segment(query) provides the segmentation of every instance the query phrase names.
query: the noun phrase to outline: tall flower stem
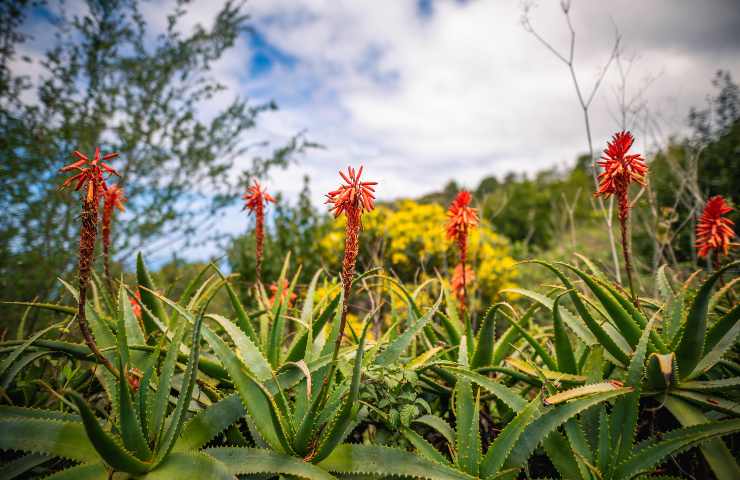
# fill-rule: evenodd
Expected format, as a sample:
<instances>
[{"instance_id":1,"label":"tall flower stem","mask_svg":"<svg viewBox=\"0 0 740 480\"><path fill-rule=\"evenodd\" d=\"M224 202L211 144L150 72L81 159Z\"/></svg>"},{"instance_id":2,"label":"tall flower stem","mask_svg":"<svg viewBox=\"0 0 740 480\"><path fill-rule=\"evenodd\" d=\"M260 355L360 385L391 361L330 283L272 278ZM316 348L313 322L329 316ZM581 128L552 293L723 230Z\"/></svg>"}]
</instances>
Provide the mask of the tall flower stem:
<instances>
[{"instance_id":1,"label":"tall flower stem","mask_svg":"<svg viewBox=\"0 0 740 480\"><path fill-rule=\"evenodd\" d=\"M640 154L630 154L629 151L634 142L634 138L630 132L622 131L614 135L604 151L601 159L598 163L604 170L598 177L599 182L598 190L593 194L597 197L616 197L618 202L618 213L620 224L623 255L625 260L625 267L632 301L639 309L639 300L634 289L631 250L629 187L633 183L645 186L645 179L649 168Z\"/></svg>"},{"instance_id":2,"label":"tall flower stem","mask_svg":"<svg viewBox=\"0 0 740 480\"><path fill-rule=\"evenodd\" d=\"M107 193L108 188L105 181L105 175L119 175L116 171L104 162L117 157L118 153L109 153L101 157L100 149L96 148L94 157L91 161L87 156L78 151L73 152L78 161L61 168L59 172L77 172L71 177L67 178L61 186L63 188L75 185L75 190L80 190L84 187L83 191L78 271L79 288L78 309L77 317L80 330L86 344L98 361L106 367L114 376L119 377L119 372L98 348L90 329L86 314L87 291L90 281L97 237L97 225L99 212L100 192Z\"/></svg>"},{"instance_id":3,"label":"tall flower stem","mask_svg":"<svg viewBox=\"0 0 740 480\"><path fill-rule=\"evenodd\" d=\"M260 285L262 278L262 263L264 248L264 207L269 202L275 203L275 199L265 191L258 181L255 180L253 185L249 187L247 191L242 197L245 201L244 209L255 214L255 261L256 265L255 268L256 282Z\"/></svg>"},{"instance_id":4,"label":"tall flower stem","mask_svg":"<svg viewBox=\"0 0 740 480\"><path fill-rule=\"evenodd\" d=\"M115 376L119 377L119 372L98 348L91 332L86 316L86 299L92 268L97 232L98 209L99 202L97 186L91 183L88 188L90 192L83 202L83 209L81 219L81 230L79 246L79 258L78 269L79 285L78 320L80 330L86 344L98 360L102 364Z\"/></svg>"},{"instance_id":5,"label":"tall flower stem","mask_svg":"<svg viewBox=\"0 0 740 480\"><path fill-rule=\"evenodd\" d=\"M105 189L103 195L104 200L103 205L102 230L103 257L104 263L104 272L108 288L111 293L114 293L112 277L110 269L111 226L114 209L116 208L123 212L125 209L123 205L126 199L121 188L117 184Z\"/></svg>"},{"instance_id":6,"label":"tall flower stem","mask_svg":"<svg viewBox=\"0 0 740 480\"><path fill-rule=\"evenodd\" d=\"M622 247L625 264L625 269L632 301L639 309L639 301L635 293L633 282L633 271L631 249L630 218L629 198L626 189L619 197L619 216Z\"/></svg>"},{"instance_id":7,"label":"tall flower stem","mask_svg":"<svg viewBox=\"0 0 740 480\"><path fill-rule=\"evenodd\" d=\"M347 211L347 222L345 230L345 242L344 253L341 276L343 289L343 298L339 332L335 344L333 356L333 360L336 360L344 334L349 306L349 299L356 268L356 261L359 250L359 234L361 223L361 212L358 208Z\"/></svg>"},{"instance_id":8,"label":"tall flower stem","mask_svg":"<svg viewBox=\"0 0 740 480\"><path fill-rule=\"evenodd\" d=\"M264 207L262 202L260 202L255 209L255 217L256 221L255 230L255 258L256 264L255 269L256 281L260 284L262 277L262 264L264 248Z\"/></svg>"}]
</instances>

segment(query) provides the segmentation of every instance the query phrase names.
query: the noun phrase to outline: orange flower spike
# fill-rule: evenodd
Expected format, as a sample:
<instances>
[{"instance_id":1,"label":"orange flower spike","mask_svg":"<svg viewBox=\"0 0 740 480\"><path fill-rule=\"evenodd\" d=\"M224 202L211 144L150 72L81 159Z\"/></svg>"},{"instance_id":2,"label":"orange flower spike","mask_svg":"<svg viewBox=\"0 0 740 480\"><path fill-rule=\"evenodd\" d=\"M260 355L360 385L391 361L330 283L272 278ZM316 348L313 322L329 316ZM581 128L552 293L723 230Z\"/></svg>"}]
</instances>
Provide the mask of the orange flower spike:
<instances>
[{"instance_id":1,"label":"orange flower spike","mask_svg":"<svg viewBox=\"0 0 740 480\"><path fill-rule=\"evenodd\" d=\"M344 332L352 281L355 273L356 261L359 251L359 233L362 226L361 219L363 213L374 210L375 192L374 187L378 182L366 181L360 181L363 170L362 166L356 171L350 165L347 169L347 174L339 170L339 174L345 183L335 190L328 193L326 203L331 205L330 210L336 218L344 213L346 218L344 256L343 257L341 277L344 293L340 324L340 332L337 338L334 353L336 359Z\"/></svg>"},{"instance_id":2,"label":"orange flower spike","mask_svg":"<svg viewBox=\"0 0 740 480\"><path fill-rule=\"evenodd\" d=\"M59 189L66 188L76 182L75 190L79 190L86 186L86 193L83 197L78 264L79 296L77 317L81 332L89 349L93 352L96 358L115 376L119 376L119 372L99 350L92 335L86 316L85 306L87 289L91 274L98 231L97 229L100 195L108 191L106 180L111 175L119 175L117 171L104 162L118 156L117 152L102 156L98 146L92 159L77 150L73 154L78 160L61 168L59 172L64 173L73 171L77 173L63 182Z\"/></svg>"},{"instance_id":3,"label":"orange flower spike","mask_svg":"<svg viewBox=\"0 0 740 480\"><path fill-rule=\"evenodd\" d=\"M111 226L114 207L122 212L125 211L124 204L127 200L124 195L122 188L116 185L106 188L103 192L103 208L102 231L103 254L104 260L104 271L109 290L113 293L113 284L110 272L110 256L111 234Z\"/></svg>"},{"instance_id":4,"label":"orange flower spike","mask_svg":"<svg viewBox=\"0 0 740 480\"><path fill-rule=\"evenodd\" d=\"M638 307L638 299L634 290L632 278L631 249L631 238L629 238L629 218L630 214L629 193L629 187L633 183L645 186L645 179L648 172L648 167L643 157L639 154L627 154L634 142L634 138L630 132L624 131L615 134L607 144L607 148L603 151L604 155L598 163L604 170L598 177L599 181L599 188L593 195L607 197L614 194L618 200L619 217L622 236L622 247L630 290L634 304Z\"/></svg>"},{"instance_id":5,"label":"orange flower spike","mask_svg":"<svg viewBox=\"0 0 740 480\"><path fill-rule=\"evenodd\" d=\"M465 310L465 301L467 297L467 285L473 280L468 278L468 271L472 274L472 270L466 265L467 255L467 243L469 231L480 223L476 208L470 207L472 196L467 190L461 190L450 205L447 214L449 218L447 225L447 235L448 239L455 241L459 249L460 259L453 276L453 288L460 303L463 310Z\"/></svg>"},{"instance_id":6,"label":"orange flower spike","mask_svg":"<svg viewBox=\"0 0 740 480\"><path fill-rule=\"evenodd\" d=\"M599 189L594 195L608 197L612 195L618 195L620 202L620 215L624 214L623 209L630 208L628 204L623 205L622 201L626 196L629 186L633 182L644 186L648 168L641 154L627 154L634 142L634 138L630 132L623 131L615 134L610 142L607 142L607 148L603 151L604 155L598 163L604 170L599 176Z\"/></svg>"},{"instance_id":7,"label":"orange flower spike","mask_svg":"<svg viewBox=\"0 0 740 480\"><path fill-rule=\"evenodd\" d=\"M462 264L458 264L455 268L451 282L451 289L461 305L464 305L467 288L475 279L475 275L472 269L468 264L465 268L465 273L463 276Z\"/></svg>"},{"instance_id":8,"label":"orange flower spike","mask_svg":"<svg viewBox=\"0 0 740 480\"><path fill-rule=\"evenodd\" d=\"M255 228L255 241L256 277L259 282L261 279L261 271L264 246L264 208L268 202L276 202L274 198L267 193L256 179L253 185L249 187L247 192L242 197L245 202L243 209L255 214L256 223Z\"/></svg>"},{"instance_id":9,"label":"orange flower spike","mask_svg":"<svg viewBox=\"0 0 740 480\"><path fill-rule=\"evenodd\" d=\"M719 254L727 255L730 247L730 241L735 237L735 233L733 229L734 222L722 216L734 210L727 203L722 196L718 195L708 200L697 225L696 230L696 245L699 256L706 257L710 251L715 251Z\"/></svg>"}]
</instances>

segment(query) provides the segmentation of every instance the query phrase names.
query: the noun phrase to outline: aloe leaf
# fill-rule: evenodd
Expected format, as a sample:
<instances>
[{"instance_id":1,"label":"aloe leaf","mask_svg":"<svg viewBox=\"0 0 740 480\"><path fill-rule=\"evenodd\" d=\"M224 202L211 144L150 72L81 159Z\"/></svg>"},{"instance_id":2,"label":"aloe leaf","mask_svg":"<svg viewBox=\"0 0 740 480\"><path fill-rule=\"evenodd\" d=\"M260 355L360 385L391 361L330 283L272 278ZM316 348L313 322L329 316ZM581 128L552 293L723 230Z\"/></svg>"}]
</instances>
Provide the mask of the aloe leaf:
<instances>
[{"instance_id":1,"label":"aloe leaf","mask_svg":"<svg viewBox=\"0 0 740 480\"><path fill-rule=\"evenodd\" d=\"M571 344L566 332L562 318L561 311L558 304L566 292L556 297L552 307L553 316L553 324L555 348L558 370L567 373L574 374L578 373L575 358Z\"/></svg>"},{"instance_id":2,"label":"aloe leaf","mask_svg":"<svg viewBox=\"0 0 740 480\"><path fill-rule=\"evenodd\" d=\"M505 361L510 365L532 377L536 378L540 375L544 376L547 380L562 382L579 383L583 383L586 381L586 377L582 375L574 375L542 368L535 368L530 364L520 359L514 358L510 358Z\"/></svg>"},{"instance_id":3,"label":"aloe leaf","mask_svg":"<svg viewBox=\"0 0 740 480\"><path fill-rule=\"evenodd\" d=\"M632 452L639 412L639 399L641 392L643 375L648 344L657 317L653 317L644 329L628 368L626 386L631 387L634 391L617 400L612 415L612 426L614 451L618 454L617 461L624 460Z\"/></svg>"},{"instance_id":4,"label":"aloe leaf","mask_svg":"<svg viewBox=\"0 0 740 480\"><path fill-rule=\"evenodd\" d=\"M279 364L280 360L280 356L283 338L284 321L283 308L283 302L276 301L277 307L270 325L271 325L269 337L269 341L267 347L267 354L270 365L275 369Z\"/></svg>"},{"instance_id":5,"label":"aloe leaf","mask_svg":"<svg viewBox=\"0 0 740 480\"><path fill-rule=\"evenodd\" d=\"M700 288L690 308L686 321L682 338L676 350L676 355L679 367L679 372L686 375L693 372L703 355L707 323L707 313L713 287L725 271L738 265L740 262L733 262L716 271Z\"/></svg>"},{"instance_id":6,"label":"aloe leaf","mask_svg":"<svg viewBox=\"0 0 740 480\"><path fill-rule=\"evenodd\" d=\"M721 397L679 389L673 389L670 394L684 399L701 406L706 410L714 410L736 416L740 416L740 403Z\"/></svg>"},{"instance_id":7,"label":"aloe leaf","mask_svg":"<svg viewBox=\"0 0 740 480\"><path fill-rule=\"evenodd\" d=\"M428 414L420 417L412 421L412 423L420 423L435 430L443 436L451 446L455 444L454 435L455 437L455 432L446 421L437 415Z\"/></svg>"},{"instance_id":8,"label":"aloe leaf","mask_svg":"<svg viewBox=\"0 0 740 480\"><path fill-rule=\"evenodd\" d=\"M263 474L287 476L289 478L295 477L310 480L331 480L335 478L324 469L296 458L270 450L253 448L219 447L206 449L205 453L217 460L227 469L232 476L237 475Z\"/></svg>"},{"instance_id":9,"label":"aloe leaf","mask_svg":"<svg viewBox=\"0 0 740 480\"><path fill-rule=\"evenodd\" d=\"M70 315L75 315L77 312L77 308L75 307L57 304L35 302L17 301L0 301L0 304L13 305L26 306L54 312L67 314Z\"/></svg>"},{"instance_id":10,"label":"aloe leaf","mask_svg":"<svg viewBox=\"0 0 740 480\"><path fill-rule=\"evenodd\" d=\"M737 338L740 333L740 315L740 304L733 309L739 312L735 315L734 323L712 347L705 347L705 354L697 364L693 372L685 378L689 380L697 377L707 372L719 362L722 358L736 343ZM734 312L731 311L728 316Z\"/></svg>"},{"instance_id":11,"label":"aloe leaf","mask_svg":"<svg viewBox=\"0 0 740 480\"><path fill-rule=\"evenodd\" d=\"M640 323L624 308L624 304L618 300L619 293L615 291L611 292L597 281L589 275L577 268L568 264L559 262L558 264L568 268L581 278L598 299L623 336L633 348L637 345L640 335Z\"/></svg>"},{"instance_id":12,"label":"aloe leaf","mask_svg":"<svg viewBox=\"0 0 740 480\"><path fill-rule=\"evenodd\" d=\"M605 349L611 355L618 361L624 365L629 365L629 357L615 342L612 338L593 317L568 278L559 270L547 262L539 261L532 262L544 266L556 274L567 289L571 291L570 297L581 318L598 341Z\"/></svg>"},{"instance_id":13,"label":"aloe leaf","mask_svg":"<svg viewBox=\"0 0 740 480\"><path fill-rule=\"evenodd\" d=\"M474 398L471 382L464 377L458 379L455 386L456 425L457 463L462 470L471 475L478 476L478 471L481 452L481 444L478 419L479 415L478 400Z\"/></svg>"},{"instance_id":14,"label":"aloe leaf","mask_svg":"<svg viewBox=\"0 0 740 480\"><path fill-rule=\"evenodd\" d=\"M565 436L570 445L568 449L572 455L572 459L578 472L574 478L580 477L586 479L591 479L591 474L588 472L594 470L594 458L595 452L592 450L590 441L587 438L582 423L585 415L581 415L581 418L572 418L566 422L563 428L565 432ZM553 440L553 437L559 437L558 432L552 432L543 443L543 447L547 448L549 442L550 446L557 441L557 439ZM596 408L592 408L591 410L583 413L595 412L598 420L598 412ZM560 468L564 468L561 463ZM603 409L603 405L599 406Z\"/></svg>"},{"instance_id":15,"label":"aloe leaf","mask_svg":"<svg viewBox=\"0 0 740 480\"><path fill-rule=\"evenodd\" d=\"M234 480L234 475L231 473L226 465L211 456L201 452L177 452L169 455L161 465L143 478L146 480L169 480L173 479L182 480L201 480L205 479L214 480Z\"/></svg>"},{"instance_id":16,"label":"aloe leaf","mask_svg":"<svg viewBox=\"0 0 740 480\"><path fill-rule=\"evenodd\" d=\"M0 478L7 480L11 480L17 478L22 475L26 474L31 470L49 460L49 456L47 455L35 453L30 453L0 466Z\"/></svg>"},{"instance_id":17,"label":"aloe leaf","mask_svg":"<svg viewBox=\"0 0 740 480\"><path fill-rule=\"evenodd\" d=\"M640 449L626 461L618 466L615 472L616 478L630 478L639 472L649 468L661 462L668 456L679 452L687 448L721 436L732 434L740 431L740 419L734 419L720 422L704 424L674 430L665 435L662 440ZM732 477L717 477L722 480L731 478L736 479L740 473L735 464L735 470Z\"/></svg>"},{"instance_id":18,"label":"aloe leaf","mask_svg":"<svg viewBox=\"0 0 740 480\"><path fill-rule=\"evenodd\" d=\"M3 408L3 414L0 418L0 450L14 450L53 456L81 462L90 462L98 460L98 455L87 436L82 423L78 421L68 421L44 418L42 413L34 413L35 417L12 417L5 414L12 411Z\"/></svg>"},{"instance_id":19,"label":"aloe leaf","mask_svg":"<svg viewBox=\"0 0 740 480\"><path fill-rule=\"evenodd\" d=\"M301 333L297 340L290 349L286 357L286 361L297 361L301 359L308 360L312 358L313 352L313 340L316 334L321 331L326 323L334 314L340 301L341 294L337 294L331 300L316 320L311 323L310 337L308 330Z\"/></svg>"},{"instance_id":20,"label":"aloe leaf","mask_svg":"<svg viewBox=\"0 0 740 480\"><path fill-rule=\"evenodd\" d=\"M575 333L577 337L587 345L593 345L599 342L584 322L564 307L559 305L558 311L564 323ZM531 299L553 312L554 304L553 299L534 291L518 288L508 288L501 291L504 292L509 292L521 295Z\"/></svg>"},{"instance_id":21,"label":"aloe leaf","mask_svg":"<svg viewBox=\"0 0 740 480\"><path fill-rule=\"evenodd\" d=\"M563 404L550 407L536 420L529 425L512 451L506 465L523 466L539 443L556 428L582 412L605 401L610 400L631 391L631 388L621 388L575 400Z\"/></svg>"},{"instance_id":22,"label":"aloe leaf","mask_svg":"<svg viewBox=\"0 0 740 480\"><path fill-rule=\"evenodd\" d=\"M388 345L387 348L376 357L375 362L378 365L389 365L398 359L408 347L413 339L431 319L437 311L442 301L442 295L440 295L436 302L426 314L417 320L411 326Z\"/></svg>"},{"instance_id":23,"label":"aloe leaf","mask_svg":"<svg viewBox=\"0 0 740 480\"><path fill-rule=\"evenodd\" d=\"M495 316L497 311L501 304L497 303L490 307L487 311L481 323L475 345L475 351L471 360L471 367L473 369L490 365L493 357L493 350L495 339Z\"/></svg>"},{"instance_id":24,"label":"aloe leaf","mask_svg":"<svg viewBox=\"0 0 740 480\"><path fill-rule=\"evenodd\" d=\"M544 347L524 328L513 318L508 315L504 314L502 315L518 330L521 335L540 357L550 370L557 370L557 365L555 361Z\"/></svg>"},{"instance_id":25,"label":"aloe leaf","mask_svg":"<svg viewBox=\"0 0 740 480\"><path fill-rule=\"evenodd\" d=\"M709 391L718 390L733 389L740 388L740 377L729 377L731 378L726 378L714 380L698 381L692 381L680 382L677 387L684 390L693 390L700 391L711 390Z\"/></svg>"},{"instance_id":26,"label":"aloe leaf","mask_svg":"<svg viewBox=\"0 0 740 480\"><path fill-rule=\"evenodd\" d=\"M204 330L204 337L226 368L242 400L260 435L270 447L280 452L290 450L282 429L281 423L277 418L277 409L272 398L262 385L248 373L248 369L242 362L220 338L208 330Z\"/></svg>"},{"instance_id":27,"label":"aloe leaf","mask_svg":"<svg viewBox=\"0 0 740 480\"><path fill-rule=\"evenodd\" d=\"M258 380L263 381L272 377L273 372L269 362L262 354L258 347L252 341L249 336L229 320L219 315L214 314L210 314L206 317L215 321L220 325L233 341L240 358Z\"/></svg>"},{"instance_id":28,"label":"aloe leaf","mask_svg":"<svg viewBox=\"0 0 740 480\"><path fill-rule=\"evenodd\" d=\"M722 439L718 438L704 441L699 447L705 459L716 476L720 480L728 480L740 478L740 469L735 458ZM684 427L692 427L698 425L705 425L709 423L709 420L703 412L698 408L681 399L668 395L663 402L669 411L679 422Z\"/></svg>"},{"instance_id":29,"label":"aloe leaf","mask_svg":"<svg viewBox=\"0 0 740 480\"><path fill-rule=\"evenodd\" d=\"M245 415L245 409L238 394L232 394L205 408L195 415L183 426L182 433L177 440L173 448L173 452L181 452L198 450Z\"/></svg>"},{"instance_id":30,"label":"aloe leaf","mask_svg":"<svg viewBox=\"0 0 740 480\"><path fill-rule=\"evenodd\" d=\"M510 453L529 424L541 414L542 402L541 396L538 395L526 405L526 407L519 412L515 418L506 425L489 447L487 452L480 465L480 476L484 478L499 472L504 465Z\"/></svg>"},{"instance_id":31,"label":"aloe leaf","mask_svg":"<svg viewBox=\"0 0 740 480\"><path fill-rule=\"evenodd\" d=\"M519 412L524 409L527 404L526 400L521 397L517 392L506 386L494 380L474 372L465 369L452 367L445 368L457 376L472 381L502 401L515 412Z\"/></svg>"},{"instance_id":32,"label":"aloe leaf","mask_svg":"<svg viewBox=\"0 0 740 480\"><path fill-rule=\"evenodd\" d=\"M154 317L163 324L169 326L170 322L168 316L162 303L157 296L152 293L158 291L145 264L142 253L140 251L137 255L137 281L139 286L143 286L145 289L139 289L139 293L141 298L141 302L147 307L148 311L143 308L142 315L147 335L157 330L156 323Z\"/></svg>"},{"instance_id":33,"label":"aloe leaf","mask_svg":"<svg viewBox=\"0 0 740 480\"><path fill-rule=\"evenodd\" d=\"M42 357L54 354L56 352L48 351L35 351L23 356L19 359L11 366L0 384L0 389L8 389L19 373L24 370L35 361Z\"/></svg>"},{"instance_id":34,"label":"aloe leaf","mask_svg":"<svg viewBox=\"0 0 740 480\"><path fill-rule=\"evenodd\" d=\"M149 431L156 435L156 440L164 433L164 420L166 416L170 392L172 375L174 375L176 364L178 357L178 349L184 338L186 326L186 322L178 322L174 334L167 351L161 371L160 380L153 403L151 419L149 427Z\"/></svg>"},{"instance_id":35,"label":"aloe leaf","mask_svg":"<svg viewBox=\"0 0 740 480\"><path fill-rule=\"evenodd\" d=\"M71 397L78 409L88 438L101 458L111 467L128 473L139 474L146 473L152 466L150 463L141 461L128 451L109 433L103 430L98 420L85 400L77 392L71 391L66 394Z\"/></svg>"},{"instance_id":36,"label":"aloe leaf","mask_svg":"<svg viewBox=\"0 0 740 480\"><path fill-rule=\"evenodd\" d=\"M581 479L590 480L590 476L583 477L581 467L566 437L558 432L552 432L543 442L543 447L548 457L559 474L561 478L579 480Z\"/></svg>"},{"instance_id":37,"label":"aloe leaf","mask_svg":"<svg viewBox=\"0 0 740 480\"><path fill-rule=\"evenodd\" d=\"M715 347L738 322L740 319L740 303L738 303L712 326L709 330L706 337L705 350L710 351Z\"/></svg>"},{"instance_id":38,"label":"aloe leaf","mask_svg":"<svg viewBox=\"0 0 740 480\"><path fill-rule=\"evenodd\" d=\"M162 337L156 346L154 350L150 352L147 362L144 366L144 372L140 384L137 396L138 410L140 417L140 425L145 438L153 438L153 432L150 428L152 420L152 412L151 410L153 402L150 393L150 387L152 380L156 375L156 369L159 359L161 351L161 347L166 338Z\"/></svg>"},{"instance_id":39,"label":"aloe leaf","mask_svg":"<svg viewBox=\"0 0 740 480\"><path fill-rule=\"evenodd\" d=\"M314 275L311 280L305 295L300 317L300 323L304 328L303 335L296 335L293 342L289 348L287 361L295 361L299 358L290 359L291 355L296 348L296 344L303 338L303 354L300 359L308 359L311 355L311 349L313 341L313 321L314 299L317 283L323 271L321 268Z\"/></svg>"},{"instance_id":40,"label":"aloe leaf","mask_svg":"<svg viewBox=\"0 0 740 480\"><path fill-rule=\"evenodd\" d=\"M110 475L108 470L102 462L96 462L98 463L83 464L64 469L50 476L44 477L44 480L108 480Z\"/></svg>"},{"instance_id":41,"label":"aloe leaf","mask_svg":"<svg viewBox=\"0 0 740 480\"><path fill-rule=\"evenodd\" d=\"M443 455L420 435L411 429L406 427L401 426L400 432L411 444L421 456L429 460L437 463L450 465L449 460Z\"/></svg>"},{"instance_id":42,"label":"aloe leaf","mask_svg":"<svg viewBox=\"0 0 740 480\"><path fill-rule=\"evenodd\" d=\"M328 471L343 474L369 474L385 476L401 476L419 478L431 480L472 480L472 477L462 472L402 450L376 445L365 445L343 444L336 448L333 453L318 465Z\"/></svg>"},{"instance_id":43,"label":"aloe leaf","mask_svg":"<svg viewBox=\"0 0 740 480\"><path fill-rule=\"evenodd\" d=\"M133 453L140 459L145 461L149 459L151 455L151 451L140 427L140 422L135 411L127 377L126 366L122 360L119 365L121 376L118 381L119 387L119 420L121 432L121 437L126 448Z\"/></svg>"},{"instance_id":44,"label":"aloe leaf","mask_svg":"<svg viewBox=\"0 0 740 480\"><path fill-rule=\"evenodd\" d=\"M543 401L546 405L555 405L559 404L586 396L618 390L622 389L621 384L615 381L605 381L600 383L589 384L564 390L544 398Z\"/></svg>"},{"instance_id":45,"label":"aloe leaf","mask_svg":"<svg viewBox=\"0 0 740 480\"><path fill-rule=\"evenodd\" d=\"M169 425L157 444L157 453L154 461L158 466L163 461L170 452L182 428L188 406L191 401L192 394L196 380L198 360L200 352L201 328L203 322L204 312L207 305L204 305L196 317L193 328L192 335L190 354L182 380L181 388L176 406L169 419Z\"/></svg>"},{"instance_id":46,"label":"aloe leaf","mask_svg":"<svg viewBox=\"0 0 740 480\"><path fill-rule=\"evenodd\" d=\"M38 340L49 332L62 327L65 323L56 323L38 332L13 350L3 361L0 365L0 378L4 375L10 366L30 347ZM3 384L8 384L7 379L3 379Z\"/></svg>"},{"instance_id":47,"label":"aloe leaf","mask_svg":"<svg viewBox=\"0 0 740 480\"><path fill-rule=\"evenodd\" d=\"M371 322L366 319L360 339L355 359L352 378L349 393L342 406L336 419L329 427L325 429L319 441L319 447L314 461L319 462L328 456L331 452L344 438L352 419L353 414L356 410L358 401L364 349L367 332Z\"/></svg>"}]
</instances>

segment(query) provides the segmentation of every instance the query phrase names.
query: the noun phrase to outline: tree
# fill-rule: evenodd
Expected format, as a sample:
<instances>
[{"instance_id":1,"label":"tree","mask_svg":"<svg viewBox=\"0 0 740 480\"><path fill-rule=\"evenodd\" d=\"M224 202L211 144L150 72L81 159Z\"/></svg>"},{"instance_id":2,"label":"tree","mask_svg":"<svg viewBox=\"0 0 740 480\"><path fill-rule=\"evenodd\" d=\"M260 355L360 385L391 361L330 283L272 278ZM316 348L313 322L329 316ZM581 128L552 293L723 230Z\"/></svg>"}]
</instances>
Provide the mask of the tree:
<instances>
[{"instance_id":1,"label":"tree","mask_svg":"<svg viewBox=\"0 0 740 480\"><path fill-rule=\"evenodd\" d=\"M226 90L209 71L248 26L242 2L227 2L204 27L201 23L188 32L183 32L182 22L187 3L179 0L167 17L165 32L155 32L147 25L136 0L87 0L83 14L55 16L51 24L57 40L40 62L43 71L35 85L24 71L14 72L10 66L18 60L16 46L27 38L22 32L37 1L2 2L0 28L0 161L0 208L4 213L0 219L0 298L46 297L53 291L55 277L69 271L74 263L77 203L73 195L57 193L58 168L69 160L72 150L90 152L98 146L121 154L114 166L122 173L118 181L128 197L126 220L114 226L115 248L120 258L145 245L156 250L155 240L191 242L196 231L208 231L218 210L236 200L236 192L245 178L291 162L292 154L306 146L300 133L288 146L276 148L274 156L254 159L252 168L236 181L229 173L237 158L252 154L244 138L262 112L277 109L273 102L254 104L239 95L205 121L199 114L202 107Z\"/></svg>"}]
</instances>

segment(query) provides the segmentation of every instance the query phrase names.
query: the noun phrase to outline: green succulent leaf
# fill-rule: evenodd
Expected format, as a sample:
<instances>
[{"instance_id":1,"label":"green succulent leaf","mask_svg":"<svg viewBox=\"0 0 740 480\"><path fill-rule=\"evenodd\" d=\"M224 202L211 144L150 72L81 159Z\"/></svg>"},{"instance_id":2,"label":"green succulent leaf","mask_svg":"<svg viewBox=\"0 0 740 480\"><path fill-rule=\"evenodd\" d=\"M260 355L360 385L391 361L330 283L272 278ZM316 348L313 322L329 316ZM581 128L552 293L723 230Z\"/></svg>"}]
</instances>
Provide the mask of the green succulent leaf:
<instances>
[{"instance_id":1,"label":"green succulent leaf","mask_svg":"<svg viewBox=\"0 0 740 480\"><path fill-rule=\"evenodd\" d=\"M9 416L5 410L0 417L0 450L18 450L33 453L53 456L81 462L89 462L99 460L98 455L86 434L82 423L78 421L71 421L55 419L44 417L37 413L21 417Z\"/></svg>"},{"instance_id":2,"label":"green succulent leaf","mask_svg":"<svg viewBox=\"0 0 740 480\"><path fill-rule=\"evenodd\" d=\"M694 371L704 354L708 307L714 286L726 270L736 267L740 262L734 262L724 266L708 278L700 288L690 308L686 321L682 338L676 350L676 355L680 372L684 375L688 375Z\"/></svg>"},{"instance_id":3,"label":"green succulent leaf","mask_svg":"<svg viewBox=\"0 0 740 480\"><path fill-rule=\"evenodd\" d=\"M141 252L137 254L137 281L139 286L144 288L139 290L141 301L146 308L142 310L142 315L147 335L157 330L157 321L169 326L170 322L168 316L162 303L154 293L157 289L147 268Z\"/></svg>"},{"instance_id":4,"label":"green succulent leaf","mask_svg":"<svg viewBox=\"0 0 740 480\"><path fill-rule=\"evenodd\" d=\"M245 409L238 394L232 394L202 410L188 421L184 426L181 434L173 448L173 452L181 452L198 450L245 415Z\"/></svg>"},{"instance_id":5,"label":"green succulent leaf","mask_svg":"<svg viewBox=\"0 0 740 480\"><path fill-rule=\"evenodd\" d=\"M376 445L365 445L343 444L336 448L331 455L318 465L325 470L341 474L368 474L388 476L401 476L433 480L472 480L472 477L462 472L402 450Z\"/></svg>"}]
</instances>

